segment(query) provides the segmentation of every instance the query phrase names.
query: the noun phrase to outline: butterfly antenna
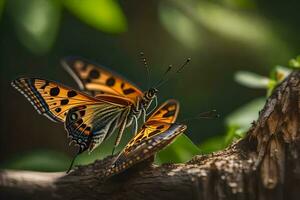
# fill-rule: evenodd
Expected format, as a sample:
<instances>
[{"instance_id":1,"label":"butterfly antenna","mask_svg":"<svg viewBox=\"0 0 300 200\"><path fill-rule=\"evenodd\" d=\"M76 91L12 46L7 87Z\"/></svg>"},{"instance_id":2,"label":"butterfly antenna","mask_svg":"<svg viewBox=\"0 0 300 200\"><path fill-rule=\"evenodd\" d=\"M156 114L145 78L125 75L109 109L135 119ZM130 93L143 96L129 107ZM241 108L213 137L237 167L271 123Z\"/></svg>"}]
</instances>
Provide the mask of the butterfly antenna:
<instances>
[{"instance_id":1,"label":"butterfly antenna","mask_svg":"<svg viewBox=\"0 0 300 200\"><path fill-rule=\"evenodd\" d=\"M188 118L182 121L183 122L192 121L190 120L205 119L216 119L220 117L220 113L219 115L216 110L210 110L212 111L208 111L202 112L195 116L190 118Z\"/></svg>"},{"instance_id":2,"label":"butterfly antenna","mask_svg":"<svg viewBox=\"0 0 300 200\"><path fill-rule=\"evenodd\" d=\"M215 119L220 117L220 113L219 115L216 110L213 110L204 112L201 113L196 116L196 119Z\"/></svg>"},{"instance_id":3,"label":"butterfly antenna","mask_svg":"<svg viewBox=\"0 0 300 200\"><path fill-rule=\"evenodd\" d=\"M167 79L166 79L163 81L158 85L157 86L156 88L158 88L156 89L160 88L168 82L169 78Z\"/></svg>"},{"instance_id":4,"label":"butterfly antenna","mask_svg":"<svg viewBox=\"0 0 300 200\"><path fill-rule=\"evenodd\" d=\"M141 59L145 67L147 74L147 85L148 89L150 85L150 70L148 65L147 60L145 56L144 52L140 52Z\"/></svg>"},{"instance_id":5,"label":"butterfly antenna","mask_svg":"<svg viewBox=\"0 0 300 200\"><path fill-rule=\"evenodd\" d=\"M77 154L74 156L68 169L66 173L68 174L71 170L73 166L74 162L77 157L81 152L81 150L79 150Z\"/></svg>"},{"instance_id":6,"label":"butterfly antenna","mask_svg":"<svg viewBox=\"0 0 300 200\"><path fill-rule=\"evenodd\" d=\"M191 60L191 58L187 58L186 60L179 68L176 72L177 73L181 73L183 70Z\"/></svg>"},{"instance_id":7,"label":"butterfly antenna","mask_svg":"<svg viewBox=\"0 0 300 200\"><path fill-rule=\"evenodd\" d=\"M158 83L156 87L158 88L163 86L169 79L165 79L166 75L171 71L172 67L172 65L169 65L169 67L165 72L163 76ZM176 70L176 73L181 73L183 70L191 60L191 58L187 58L185 62Z\"/></svg>"},{"instance_id":8,"label":"butterfly antenna","mask_svg":"<svg viewBox=\"0 0 300 200\"><path fill-rule=\"evenodd\" d=\"M169 65L165 72L163 74L160 80L157 82L156 87L156 88L160 87L163 83L167 81L169 79L165 79L167 75L168 75L171 70L173 66L171 65Z\"/></svg>"}]
</instances>

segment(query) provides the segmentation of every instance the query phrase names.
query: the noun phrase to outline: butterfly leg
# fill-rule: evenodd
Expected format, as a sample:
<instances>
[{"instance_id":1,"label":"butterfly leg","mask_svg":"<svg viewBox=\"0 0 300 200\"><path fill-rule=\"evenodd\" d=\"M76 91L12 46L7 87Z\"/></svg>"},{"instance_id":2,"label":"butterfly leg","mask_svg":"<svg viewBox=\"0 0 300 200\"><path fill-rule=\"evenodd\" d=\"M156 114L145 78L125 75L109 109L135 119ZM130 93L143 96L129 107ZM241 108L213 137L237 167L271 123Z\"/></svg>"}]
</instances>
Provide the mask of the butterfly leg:
<instances>
[{"instance_id":1,"label":"butterfly leg","mask_svg":"<svg viewBox=\"0 0 300 200\"><path fill-rule=\"evenodd\" d=\"M114 146L112 151L112 155L114 155L114 152L116 148L119 144L121 140L123 134L126 127L127 121L127 117L126 117L120 127L119 130L118 134L116 138Z\"/></svg>"},{"instance_id":2,"label":"butterfly leg","mask_svg":"<svg viewBox=\"0 0 300 200\"><path fill-rule=\"evenodd\" d=\"M74 156L68 169L66 173L68 174L71 170L75 160L79 154L81 154L83 151L84 150L80 148L76 155Z\"/></svg>"},{"instance_id":3,"label":"butterfly leg","mask_svg":"<svg viewBox=\"0 0 300 200\"><path fill-rule=\"evenodd\" d=\"M134 125L133 128L134 126L133 132L134 130L134 137L137 133L138 129L138 121L136 116L133 116L134 121Z\"/></svg>"},{"instance_id":4,"label":"butterfly leg","mask_svg":"<svg viewBox=\"0 0 300 200\"><path fill-rule=\"evenodd\" d=\"M142 111L143 119L143 125L145 123L147 114L145 109L143 107Z\"/></svg>"},{"instance_id":5,"label":"butterfly leg","mask_svg":"<svg viewBox=\"0 0 300 200\"><path fill-rule=\"evenodd\" d=\"M146 114L148 115L153 112L156 108L158 104L158 100L156 96L155 95L154 102L155 100L155 106L152 108L153 109Z\"/></svg>"}]
</instances>

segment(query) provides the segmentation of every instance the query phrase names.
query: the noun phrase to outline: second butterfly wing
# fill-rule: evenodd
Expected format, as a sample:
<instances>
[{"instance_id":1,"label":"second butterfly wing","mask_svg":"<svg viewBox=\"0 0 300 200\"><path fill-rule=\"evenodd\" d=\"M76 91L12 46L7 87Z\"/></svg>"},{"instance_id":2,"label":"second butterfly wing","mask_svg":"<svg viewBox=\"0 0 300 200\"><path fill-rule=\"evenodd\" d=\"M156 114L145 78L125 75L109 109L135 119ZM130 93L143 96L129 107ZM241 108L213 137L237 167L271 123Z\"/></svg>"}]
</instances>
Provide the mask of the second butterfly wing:
<instances>
[{"instance_id":1,"label":"second butterfly wing","mask_svg":"<svg viewBox=\"0 0 300 200\"><path fill-rule=\"evenodd\" d=\"M111 71L100 65L87 60L80 57L68 57L64 59L63 58L62 63L64 67L72 76L76 81L81 89L90 92L94 95L103 94L108 94L125 97L135 101L136 97L142 95L142 91L127 80L116 73Z\"/></svg>"},{"instance_id":2,"label":"second butterfly wing","mask_svg":"<svg viewBox=\"0 0 300 200\"><path fill-rule=\"evenodd\" d=\"M129 142L124 149L118 156L109 169L107 169L106 174L107 177L117 174L123 171L140 162L149 158L172 142L178 136L183 133L187 129L186 125L174 123L177 117L179 110L179 103L175 100L168 100L155 111L149 118L143 126L141 130L136 135L133 139L129 141Z\"/></svg>"}]
</instances>

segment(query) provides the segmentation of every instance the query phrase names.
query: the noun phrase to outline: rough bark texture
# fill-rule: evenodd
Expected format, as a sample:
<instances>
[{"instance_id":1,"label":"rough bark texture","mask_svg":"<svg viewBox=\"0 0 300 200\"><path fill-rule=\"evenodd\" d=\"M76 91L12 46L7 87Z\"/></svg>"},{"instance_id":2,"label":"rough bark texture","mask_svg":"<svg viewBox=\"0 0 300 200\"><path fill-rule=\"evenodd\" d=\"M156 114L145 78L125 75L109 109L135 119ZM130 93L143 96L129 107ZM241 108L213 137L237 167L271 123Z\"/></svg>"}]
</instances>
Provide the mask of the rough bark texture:
<instances>
[{"instance_id":1,"label":"rough bark texture","mask_svg":"<svg viewBox=\"0 0 300 200\"><path fill-rule=\"evenodd\" d=\"M89 165L79 167L69 175L62 173L47 173L12 171L0 171L0 197L13 198L60 199L171 199L243 199L300 199L300 161L299 157L300 149L299 137L300 129L300 71L295 71L284 81L280 84L268 99L265 106L259 115L258 120L253 123L245 138L239 140L223 151L207 155L200 155L195 157L190 161L184 164L168 164L160 166L156 166L149 163L144 163L122 174L106 180L103 176L104 169L109 165L111 157L97 161Z\"/></svg>"}]
</instances>

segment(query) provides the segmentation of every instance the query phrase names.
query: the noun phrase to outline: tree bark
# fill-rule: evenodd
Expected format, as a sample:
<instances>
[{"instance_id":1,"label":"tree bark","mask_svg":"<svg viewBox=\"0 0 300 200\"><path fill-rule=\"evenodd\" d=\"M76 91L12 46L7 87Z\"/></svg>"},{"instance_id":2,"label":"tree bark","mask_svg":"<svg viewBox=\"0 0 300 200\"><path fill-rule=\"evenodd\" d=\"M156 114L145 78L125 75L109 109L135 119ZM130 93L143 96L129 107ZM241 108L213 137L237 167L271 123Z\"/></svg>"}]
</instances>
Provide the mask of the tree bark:
<instances>
[{"instance_id":1,"label":"tree bark","mask_svg":"<svg viewBox=\"0 0 300 200\"><path fill-rule=\"evenodd\" d=\"M112 157L108 157L103 160L99 160L87 166L80 166L68 175L64 173L44 173L24 171L15 171L5 170L0 172L0 197L10 199L48 199L142 199L204 199L208 200L219 199L239 199L243 200L260 199L276 199L300 199L300 161L299 157L300 149L299 137L300 133L300 71L294 71L277 87L267 101L259 116L258 120L254 122L244 138L234 143L224 150L208 155L198 155L188 162L183 164L165 164L161 166L154 165L150 161L140 164L124 173L108 179L104 178L104 170L110 163Z\"/></svg>"}]
</instances>

